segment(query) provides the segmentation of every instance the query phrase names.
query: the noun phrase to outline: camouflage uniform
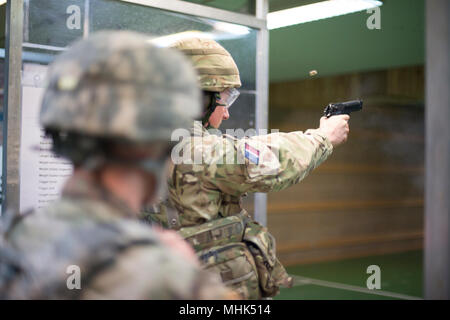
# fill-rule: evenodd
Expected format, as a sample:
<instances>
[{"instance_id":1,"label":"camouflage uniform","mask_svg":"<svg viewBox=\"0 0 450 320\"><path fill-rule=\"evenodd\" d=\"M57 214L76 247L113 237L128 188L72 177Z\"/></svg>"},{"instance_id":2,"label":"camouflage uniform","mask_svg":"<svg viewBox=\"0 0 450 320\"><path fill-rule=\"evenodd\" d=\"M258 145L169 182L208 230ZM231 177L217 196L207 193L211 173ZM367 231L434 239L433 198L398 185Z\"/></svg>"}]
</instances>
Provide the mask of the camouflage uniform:
<instances>
[{"instance_id":1,"label":"camouflage uniform","mask_svg":"<svg viewBox=\"0 0 450 320\"><path fill-rule=\"evenodd\" d=\"M127 204L116 197L89 174L84 178L71 178L66 185L61 199L39 211L14 216L8 221L3 221L0 246L0 298L27 299L60 299L71 298L94 299L221 299L230 297L230 291L223 286L217 277L202 270L162 242L156 232L136 218L138 214L129 208ZM162 146L166 148L172 130L186 125L200 111L200 97L192 68L182 55L173 50L156 48L147 43L148 37L130 32L102 32L74 44L71 49L57 57L49 71L49 84L44 96L40 118L43 126L53 139L55 152L71 159L77 167L87 172L117 159L108 157L108 152L104 150L107 142L126 150L131 147L145 147L148 152ZM67 267L77 265L81 272L81 290L69 290L66 283L68 278ZM162 159L148 159L135 164L153 173L160 172L167 155Z\"/></svg>"},{"instance_id":2,"label":"camouflage uniform","mask_svg":"<svg viewBox=\"0 0 450 320\"><path fill-rule=\"evenodd\" d=\"M292 281L276 257L275 250L275 241L266 228L253 221L241 205L241 197L248 192L262 192L279 191L299 182L330 155L333 149L329 140L315 129L304 132L277 133L240 139L225 135L221 136L210 134L203 126L201 122L196 122L189 138L184 140L176 149L189 160L176 164L172 167L168 181L170 198L150 214L150 218L164 226L176 229L194 246L206 268L219 273L225 283L239 292L243 297L252 299L277 295L279 285L289 286ZM174 45L190 57L199 73L200 86L205 90L219 91L230 86L240 86L239 74L229 61L229 53L212 40L192 39ZM196 163L196 159L202 159L202 163ZM213 65L213 71L207 69ZM224 68L220 69L221 62Z\"/></svg>"},{"instance_id":3,"label":"camouflage uniform","mask_svg":"<svg viewBox=\"0 0 450 320\"><path fill-rule=\"evenodd\" d=\"M28 214L24 218L14 222L7 235L7 243L21 256L24 273L16 274L8 290L7 297L17 299L224 299L228 293L218 279L192 265L161 242L148 226L135 220L135 215L126 205L96 186L78 181L72 181L65 189L61 200L42 210ZM70 276L65 272L70 265L80 266L81 276L81 290L67 290L66 279Z\"/></svg>"}]
</instances>

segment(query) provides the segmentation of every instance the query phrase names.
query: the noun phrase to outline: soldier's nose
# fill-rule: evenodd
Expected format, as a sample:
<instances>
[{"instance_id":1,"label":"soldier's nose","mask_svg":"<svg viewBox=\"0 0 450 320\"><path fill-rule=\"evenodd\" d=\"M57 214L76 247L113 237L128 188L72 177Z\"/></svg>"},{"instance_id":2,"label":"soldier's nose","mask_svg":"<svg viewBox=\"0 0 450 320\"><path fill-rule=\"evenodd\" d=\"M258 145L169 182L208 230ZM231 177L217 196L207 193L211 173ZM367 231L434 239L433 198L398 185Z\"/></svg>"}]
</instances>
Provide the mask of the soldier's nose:
<instances>
[{"instance_id":1,"label":"soldier's nose","mask_svg":"<svg viewBox=\"0 0 450 320\"><path fill-rule=\"evenodd\" d=\"M226 120L230 117L229 116L228 108L225 108L224 114L223 115L223 119Z\"/></svg>"}]
</instances>

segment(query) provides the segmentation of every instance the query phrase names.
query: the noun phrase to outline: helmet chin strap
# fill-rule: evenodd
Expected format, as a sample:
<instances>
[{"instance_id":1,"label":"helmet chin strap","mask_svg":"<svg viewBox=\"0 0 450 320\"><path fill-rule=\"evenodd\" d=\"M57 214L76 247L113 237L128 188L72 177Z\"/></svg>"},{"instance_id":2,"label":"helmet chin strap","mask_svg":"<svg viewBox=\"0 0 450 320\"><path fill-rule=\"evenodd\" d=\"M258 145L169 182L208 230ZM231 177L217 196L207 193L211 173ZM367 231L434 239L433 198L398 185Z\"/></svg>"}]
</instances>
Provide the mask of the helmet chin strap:
<instances>
[{"instance_id":1,"label":"helmet chin strap","mask_svg":"<svg viewBox=\"0 0 450 320\"><path fill-rule=\"evenodd\" d=\"M215 110L217 106L226 106L223 104L218 103L218 100L220 100L220 93L218 92L204 92L204 94L209 96L210 98L209 105L208 103L207 109L202 118L202 122L203 126L207 129L211 129L214 128L210 125L209 120L210 117Z\"/></svg>"}]
</instances>

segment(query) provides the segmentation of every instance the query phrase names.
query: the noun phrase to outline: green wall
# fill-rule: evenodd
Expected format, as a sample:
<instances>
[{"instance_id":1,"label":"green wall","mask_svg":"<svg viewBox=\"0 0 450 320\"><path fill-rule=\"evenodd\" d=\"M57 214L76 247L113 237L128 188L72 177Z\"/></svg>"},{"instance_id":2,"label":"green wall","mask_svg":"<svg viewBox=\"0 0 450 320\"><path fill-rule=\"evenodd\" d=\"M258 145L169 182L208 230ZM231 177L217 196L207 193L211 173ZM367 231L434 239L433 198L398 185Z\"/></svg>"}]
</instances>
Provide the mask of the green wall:
<instances>
[{"instance_id":1,"label":"green wall","mask_svg":"<svg viewBox=\"0 0 450 320\"><path fill-rule=\"evenodd\" d=\"M424 0L385 0L381 10L381 30L369 30L366 26L366 20L370 15L366 11L283 28L270 30L270 53L269 64L270 72L269 76L271 82L277 82L308 78L310 70L316 69L319 76L324 76L361 71L381 69L403 66L424 64Z\"/></svg>"}]
</instances>

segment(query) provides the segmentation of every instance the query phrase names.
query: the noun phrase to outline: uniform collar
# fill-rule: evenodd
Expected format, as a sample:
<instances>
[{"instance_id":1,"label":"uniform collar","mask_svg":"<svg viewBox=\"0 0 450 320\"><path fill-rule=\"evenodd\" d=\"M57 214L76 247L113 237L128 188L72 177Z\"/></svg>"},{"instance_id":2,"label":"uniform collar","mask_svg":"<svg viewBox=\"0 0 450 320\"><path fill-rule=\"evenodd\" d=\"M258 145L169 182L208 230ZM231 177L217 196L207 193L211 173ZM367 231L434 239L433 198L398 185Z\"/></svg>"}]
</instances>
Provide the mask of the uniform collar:
<instances>
[{"instance_id":1,"label":"uniform collar","mask_svg":"<svg viewBox=\"0 0 450 320\"><path fill-rule=\"evenodd\" d=\"M210 134L203 125L201 121L194 121L194 124L190 131L192 136L203 136L210 135Z\"/></svg>"}]
</instances>

